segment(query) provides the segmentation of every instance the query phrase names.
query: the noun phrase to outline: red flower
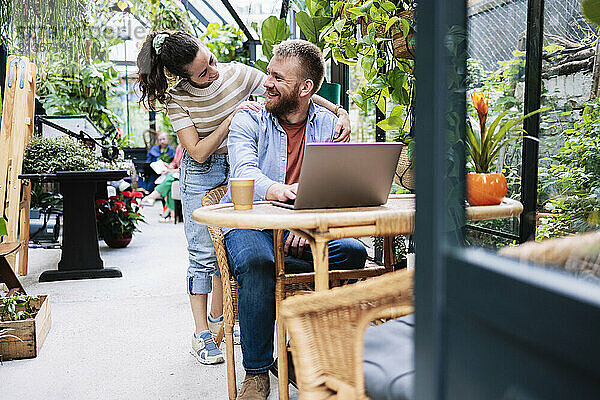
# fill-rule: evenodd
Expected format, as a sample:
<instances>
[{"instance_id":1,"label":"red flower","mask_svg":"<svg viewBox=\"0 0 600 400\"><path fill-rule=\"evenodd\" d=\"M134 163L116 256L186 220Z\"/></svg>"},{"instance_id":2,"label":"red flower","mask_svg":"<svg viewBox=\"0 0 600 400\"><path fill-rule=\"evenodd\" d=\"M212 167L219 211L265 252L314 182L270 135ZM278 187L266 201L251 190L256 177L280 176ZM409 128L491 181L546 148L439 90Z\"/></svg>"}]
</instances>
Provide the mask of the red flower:
<instances>
[{"instance_id":1,"label":"red flower","mask_svg":"<svg viewBox=\"0 0 600 400\"><path fill-rule=\"evenodd\" d=\"M134 191L132 192L131 193L131 197L138 198L142 198L143 196L144 195L140 192L138 191Z\"/></svg>"},{"instance_id":2,"label":"red flower","mask_svg":"<svg viewBox=\"0 0 600 400\"><path fill-rule=\"evenodd\" d=\"M100 206L107 202L107 200L105 199L98 199L95 201L96 205Z\"/></svg>"},{"instance_id":3,"label":"red flower","mask_svg":"<svg viewBox=\"0 0 600 400\"><path fill-rule=\"evenodd\" d=\"M130 201L131 204L136 204L137 206L138 202L135 198Z\"/></svg>"},{"instance_id":4,"label":"red flower","mask_svg":"<svg viewBox=\"0 0 600 400\"><path fill-rule=\"evenodd\" d=\"M109 200L114 200L112 201L119 200L120 200L120 196L118 196L114 195L116 196L111 196L110 195Z\"/></svg>"},{"instance_id":5,"label":"red flower","mask_svg":"<svg viewBox=\"0 0 600 400\"><path fill-rule=\"evenodd\" d=\"M472 93L471 96L472 102L477 111L480 123L481 141L484 142L486 133L486 123L488 112L489 107L488 106L488 101L486 97L485 93L482 92L478 93Z\"/></svg>"},{"instance_id":6,"label":"red flower","mask_svg":"<svg viewBox=\"0 0 600 400\"><path fill-rule=\"evenodd\" d=\"M116 201L115 203L114 201L114 206L120 207L120 208L124 210L126 209L126 205L125 203L120 201Z\"/></svg>"},{"instance_id":7,"label":"red flower","mask_svg":"<svg viewBox=\"0 0 600 400\"><path fill-rule=\"evenodd\" d=\"M112 211L117 212L121 211L121 208L119 206L115 205L114 204L111 208Z\"/></svg>"},{"instance_id":8,"label":"red flower","mask_svg":"<svg viewBox=\"0 0 600 400\"><path fill-rule=\"evenodd\" d=\"M124 191L120 193L122 194L122 195L126 197L132 197L132 193L129 191Z\"/></svg>"}]
</instances>

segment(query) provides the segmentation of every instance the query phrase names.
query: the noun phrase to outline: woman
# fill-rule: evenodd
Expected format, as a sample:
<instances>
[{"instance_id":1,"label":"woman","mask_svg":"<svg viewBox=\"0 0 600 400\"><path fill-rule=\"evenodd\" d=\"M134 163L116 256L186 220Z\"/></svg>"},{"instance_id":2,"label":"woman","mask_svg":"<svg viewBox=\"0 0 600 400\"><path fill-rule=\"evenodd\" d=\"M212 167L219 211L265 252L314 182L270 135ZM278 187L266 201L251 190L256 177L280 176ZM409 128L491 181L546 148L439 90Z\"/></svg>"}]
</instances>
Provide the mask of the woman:
<instances>
[{"instance_id":1,"label":"woman","mask_svg":"<svg viewBox=\"0 0 600 400\"><path fill-rule=\"evenodd\" d=\"M161 173L161 176L164 176L163 180L155 186L154 191L147 196L142 200L141 204L145 206L153 206L157 199L164 198L166 207L165 214L160 217L159 222L166 223L172 223L174 220L174 216L175 202L171 194L173 181L174 182L179 180L179 169L184 152L183 146L178 143L173 160L167 165L166 170Z\"/></svg>"},{"instance_id":2,"label":"woman","mask_svg":"<svg viewBox=\"0 0 600 400\"><path fill-rule=\"evenodd\" d=\"M151 163L160 160L164 161L166 163L170 163L173 159L175 155L175 151L172 146L169 145L168 140L168 133L162 132L157 135L157 144L150 148L147 155L146 162ZM144 183L143 188L149 193L153 192L156 180L159 176L154 172L147 177Z\"/></svg>"},{"instance_id":3,"label":"woman","mask_svg":"<svg viewBox=\"0 0 600 400\"><path fill-rule=\"evenodd\" d=\"M138 56L139 80L142 96L140 101L153 110L157 101L165 106L173 126L185 150L180 169L180 187L184 220L184 228L188 242L189 261L187 286L196 329L192 342L192 353L202 364L213 364L223 362L222 352L216 346L209 330L209 326L217 331L222 318L222 290L214 250L206 227L192 221L192 212L201 206L202 197L206 192L227 182L228 170L226 140L230 123L235 112L241 109L259 110L263 105L247 100L250 95L263 95L265 91L263 84L267 76L256 69L237 63L220 64L206 46L197 38L182 32L152 32L146 39ZM339 122L336 128L337 141L349 141L350 128L348 115L346 111L315 95L314 101L339 115ZM207 321L207 295L215 284L211 305L211 311ZM181 79L169 90L166 72Z\"/></svg>"}]
</instances>

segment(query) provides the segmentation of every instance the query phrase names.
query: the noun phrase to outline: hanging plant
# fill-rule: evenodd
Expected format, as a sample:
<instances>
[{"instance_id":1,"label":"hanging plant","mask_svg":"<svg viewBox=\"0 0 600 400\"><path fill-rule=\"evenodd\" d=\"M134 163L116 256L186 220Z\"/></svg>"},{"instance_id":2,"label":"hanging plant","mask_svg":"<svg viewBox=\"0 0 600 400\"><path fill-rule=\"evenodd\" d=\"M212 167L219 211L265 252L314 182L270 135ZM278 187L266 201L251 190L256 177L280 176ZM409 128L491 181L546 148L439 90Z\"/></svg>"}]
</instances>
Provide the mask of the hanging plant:
<instances>
[{"instance_id":1,"label":"hanging plant","mask_svg":"<svg viewBox=\"0 0 600 400\"><path fill-rule=\"evenodd\" d=\"M0 37L7 46L10 53L24 55L40 64L52 55L59 55L62 60L78 60L83 54L85 37L88 30L89 8L86 0L0 0Z\"/></svg>"}]
</instances>

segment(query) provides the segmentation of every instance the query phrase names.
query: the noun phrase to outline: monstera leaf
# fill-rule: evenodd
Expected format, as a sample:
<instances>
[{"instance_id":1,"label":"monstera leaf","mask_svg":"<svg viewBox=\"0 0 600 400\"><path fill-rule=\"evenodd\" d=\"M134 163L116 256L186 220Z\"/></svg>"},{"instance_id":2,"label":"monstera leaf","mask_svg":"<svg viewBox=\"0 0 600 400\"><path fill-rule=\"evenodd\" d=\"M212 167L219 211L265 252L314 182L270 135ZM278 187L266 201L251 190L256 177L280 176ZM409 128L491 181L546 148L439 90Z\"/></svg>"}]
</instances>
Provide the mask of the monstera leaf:
<instances>
[{"instance_id":1,"label":"monstera leaf","mask_svg":"<svg viewBox=\"0 0 600 400\"><path fill-rule=\"evenodd\" d=\"M272 58L273 54L272 50L275 45L280 43L290 37L290 29L285 19L279 19L275 16L271 16L263 22L261 32L262 51L269 60Z\"/></svg>"}]
</instances>

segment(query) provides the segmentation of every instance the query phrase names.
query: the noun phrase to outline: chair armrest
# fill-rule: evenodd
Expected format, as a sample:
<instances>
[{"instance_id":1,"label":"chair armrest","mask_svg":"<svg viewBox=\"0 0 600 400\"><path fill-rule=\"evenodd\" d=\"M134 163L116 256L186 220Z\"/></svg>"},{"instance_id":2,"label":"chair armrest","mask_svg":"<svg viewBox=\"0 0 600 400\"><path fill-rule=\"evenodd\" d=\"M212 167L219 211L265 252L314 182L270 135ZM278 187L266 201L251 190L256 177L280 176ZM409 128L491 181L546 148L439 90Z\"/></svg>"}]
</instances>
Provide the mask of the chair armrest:
<instances>
[{"instance_id":1,"label":"chair armrest","mask_svg":"<svg viewBox=\"0 0 600 400\"><path fill-rule=\"evenodd\" d=\"M413 295L413 272L404 270L387 274L351 285L321 292L288 298L281 303L280 315L289 330L298 386L304 399L322 399L332 395L331 382L342 382L355 388L355 398L364 399L364 377L362 373L362 339L369 322L382 316L396 316L406 314L412 311Z\"/></svg>"}]
</instances>

